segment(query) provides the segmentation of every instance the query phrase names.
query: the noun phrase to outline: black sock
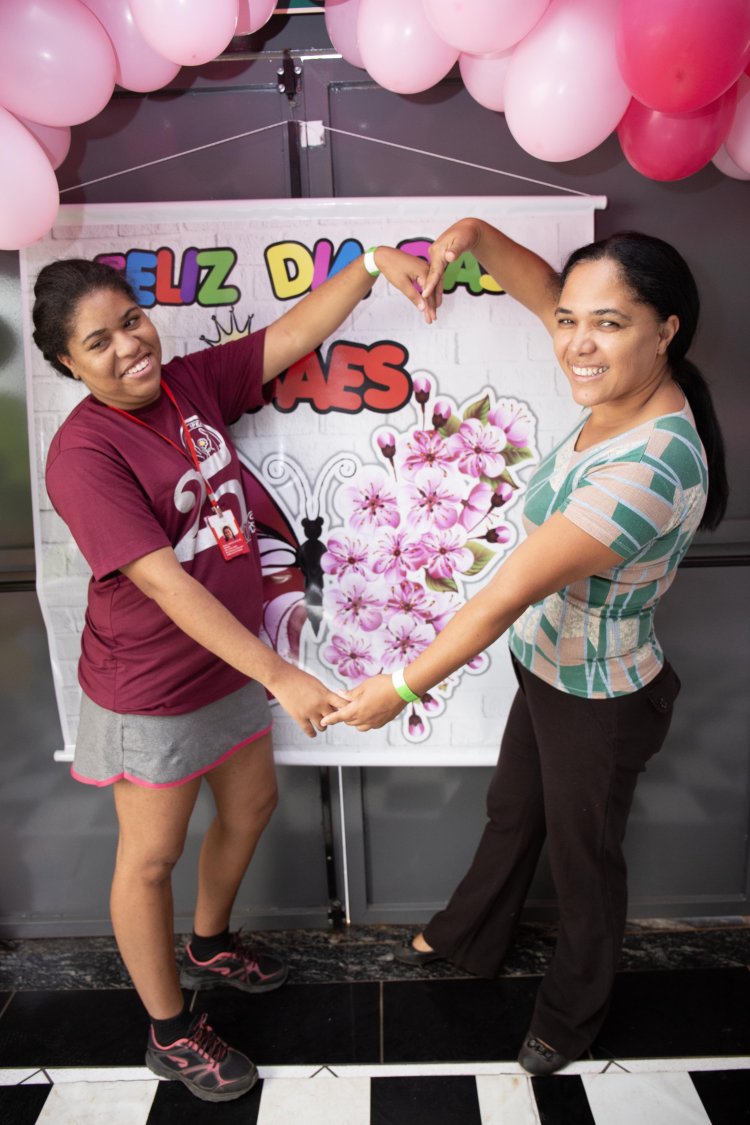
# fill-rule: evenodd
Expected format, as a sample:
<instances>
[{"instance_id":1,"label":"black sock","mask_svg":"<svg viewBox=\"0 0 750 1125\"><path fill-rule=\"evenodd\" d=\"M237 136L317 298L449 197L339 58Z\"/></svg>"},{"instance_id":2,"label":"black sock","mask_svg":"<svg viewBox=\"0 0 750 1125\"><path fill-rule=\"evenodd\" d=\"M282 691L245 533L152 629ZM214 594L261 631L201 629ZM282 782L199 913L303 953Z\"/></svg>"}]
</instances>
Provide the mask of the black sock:
<instances>
[{"instance_id":1,"label":"black sock","mask_svg":"<svg viewBox=\"0 0 750 1125\"><path fill-rule=\"evenodd\" d=\"M193 958L201 962L205 962L220 954L229 950L231 943L229 927L220 932L222 933L206 937L193 933L190 940L190 948Z\"/></svg>"},{"instance_id":2,"label":"black sock","mask_svg":"<svg viewBox=\"0 0 750 1125\"><path fill-rule=\"evenodd\" d=\"M168 1046L177 1040L185 1036L193 1020L193 1015L184 1005L182 1011L173 1017L163 1020L151 1019L155 1039L160 1046Z\"/></svg>"}]
</instances>

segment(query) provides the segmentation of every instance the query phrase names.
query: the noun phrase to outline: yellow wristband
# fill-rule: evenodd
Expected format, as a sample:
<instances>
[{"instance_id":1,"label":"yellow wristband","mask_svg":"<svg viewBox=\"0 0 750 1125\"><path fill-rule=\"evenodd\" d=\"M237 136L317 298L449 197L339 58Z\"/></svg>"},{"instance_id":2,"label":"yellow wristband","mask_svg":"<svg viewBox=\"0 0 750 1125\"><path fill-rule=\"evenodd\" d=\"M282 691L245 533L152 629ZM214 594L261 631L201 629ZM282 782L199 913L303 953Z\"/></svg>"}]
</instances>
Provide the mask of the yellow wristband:
<instances>
[{"instance_id":1,"label":"yellow wristband","mask_svg":"<svg viewBox=\"0 0 750 1125\"><path fill-rule=\"evenodd\" d=\"M363 253L363 263L366 270L372 277L378 277L381 271L377 266L375 262L375 252L378 247L372 247Z\"/></svg>"}]
</instances>

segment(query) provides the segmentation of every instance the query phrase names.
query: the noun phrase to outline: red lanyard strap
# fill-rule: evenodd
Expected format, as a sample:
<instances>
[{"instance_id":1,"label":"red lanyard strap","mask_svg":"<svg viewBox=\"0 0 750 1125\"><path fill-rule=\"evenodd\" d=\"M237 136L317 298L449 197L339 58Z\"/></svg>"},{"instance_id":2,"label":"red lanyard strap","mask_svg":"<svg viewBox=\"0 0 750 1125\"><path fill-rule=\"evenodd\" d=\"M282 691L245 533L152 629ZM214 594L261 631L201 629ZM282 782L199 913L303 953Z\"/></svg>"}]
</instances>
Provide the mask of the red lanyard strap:
<instances>
[{"instance_id":1,"label":"red lanyard strap","mask_svg":"<svg viewBox=\"0 0 750 1125\"><path fill-rule=\"evenodd\" d=\"M218 515L221 511L218 501L209 483L203 475L193 439L184 417L171 390L162 378L161 387L174 408L178 416L189 454L168 436L135 415L120 408L107 404L108 408L151 431L174 448L183 457L192 462L205 486L208 498L214 511Z\"/></svg>"}]
</instances>

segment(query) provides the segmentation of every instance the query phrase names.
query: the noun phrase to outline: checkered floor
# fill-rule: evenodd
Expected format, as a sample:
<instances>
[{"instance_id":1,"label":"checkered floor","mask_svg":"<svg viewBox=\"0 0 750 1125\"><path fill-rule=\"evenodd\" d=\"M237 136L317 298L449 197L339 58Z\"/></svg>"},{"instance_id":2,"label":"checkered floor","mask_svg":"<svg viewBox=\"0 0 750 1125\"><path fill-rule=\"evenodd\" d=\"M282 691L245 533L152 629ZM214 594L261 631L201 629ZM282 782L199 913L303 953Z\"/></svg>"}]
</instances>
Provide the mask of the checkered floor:
<instances>
[{"instance_id":1,"label":"checkered floor","mask_svg":"<svg viewBox=\"0 0 750 1125\"><path fill-rule=\"evenodd\" d=\"M178 1083L159 1081L143 1066L147 1020L136 995L130 988L46 989L0 993L0 1123L7 1125L189 1125L193 1122L254 1125L590 1125L750 1125L750 973L744 964L714 969L633 971L618 973L609 1017L587 1056L549 1079L529 1078L514 1060L530 1017L539 977L528 975L484 981L473 978L291 982L277 992L252 997L227 989L193 995L195 1010L206 1010L216 1031L257 1063L261 1079L253 1091L234 1102L217 1105L199 1101Z\"/></svg>"},{"instance_id":2,"label":"checkered floor","mask_svg":"<svg viewBox=\"0 0 750 1125\"><path fill-rule=\"evenodd\" d=\"M60 1068L0 1071L0 1112L4 1125L149 1125L218 1121L231 1125L427 1125L650 1125L735 1125L750 1120L750 1057L731 1059L655 1059L620 1062L579 1062L554 1078L530 1079L514 1064L328 1067L264 1067L257 1087L238 1101L217 1106L198 1101L178 1084L159 1081L144 1068Z\"/></svg>"}]
</instances>

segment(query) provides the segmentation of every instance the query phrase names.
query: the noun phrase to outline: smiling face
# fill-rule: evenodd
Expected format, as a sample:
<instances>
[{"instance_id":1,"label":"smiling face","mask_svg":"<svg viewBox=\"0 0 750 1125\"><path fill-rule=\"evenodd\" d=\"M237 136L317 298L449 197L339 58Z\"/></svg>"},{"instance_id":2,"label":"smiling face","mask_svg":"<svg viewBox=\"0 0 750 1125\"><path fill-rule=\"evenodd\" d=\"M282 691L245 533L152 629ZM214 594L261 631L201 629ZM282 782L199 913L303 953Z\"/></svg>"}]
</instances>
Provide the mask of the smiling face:
<instances>
[{"instance_id":1,"label":"smiling face","mask_svg":"<svg viewBox=\"0 0 750 1125\"><path fill-rule=\"evenodd\" d=\"M92 395L104 404L126 410L136 409L154 402L160 396L161 348L158 333L145 313L121 291L100 288L82 298L73 317L67 352L59 356L60 361L67 366L75 378L83 382Z\"/></svg>"},{"instance_id":2,"label":"smiling face","mask_svg":"<svg viewBox=\"0 0 750 1125\"><path fill-rule=\"evenodd\" d=\"M636 300L622 278L617 264L609 258L582 262L573 268L564 285L555 314L554 345L556 356L571 385L574 401L595 411L599 409L628 411L640 407L660 385L671 378L667 358L667 348L680 323L675 315L662 322L653 308Z\"/></svg>"}]
</instances>

